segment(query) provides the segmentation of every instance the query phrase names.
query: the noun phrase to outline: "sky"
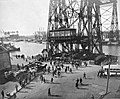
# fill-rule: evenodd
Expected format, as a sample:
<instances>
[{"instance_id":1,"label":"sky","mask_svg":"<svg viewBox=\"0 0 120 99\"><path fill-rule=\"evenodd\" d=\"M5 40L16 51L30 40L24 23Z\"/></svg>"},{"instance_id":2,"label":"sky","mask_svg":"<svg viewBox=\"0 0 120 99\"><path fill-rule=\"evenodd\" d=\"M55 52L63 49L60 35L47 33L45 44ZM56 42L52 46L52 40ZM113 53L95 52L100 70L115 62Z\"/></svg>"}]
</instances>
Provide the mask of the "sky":
<instances>
[{"instance_id":1,"label":"sky","mask_svg":"<svg viewBox=\"0 0 120 99\"><path fill-rule=\"evenodd\" d=\"M34 32L39 30L39 28L43 30L43 27L45 31L46 30L48 17L49 5L49 0L0 0L0 30L9 31L20 31L18 32L22 35L26 35L33 34Z\"/></svg>"},{"instance_id":2,"label":"sky","mask_svg":"<svg viewBox=\"0 0 120 99\"><path fill-rule=\"evenodd\" d=\"M31 35L40 29L40 30L44 30L47 31L48 18L49 8L49 1L51 0L0 0L0 31L19 31L19 34L22 35ZM120 7L118 7L118 12L119 26L119 30L120 28ZM116 0L118 1L118 5L120 5L120 0Z\"/></svg>"}]
</instances>

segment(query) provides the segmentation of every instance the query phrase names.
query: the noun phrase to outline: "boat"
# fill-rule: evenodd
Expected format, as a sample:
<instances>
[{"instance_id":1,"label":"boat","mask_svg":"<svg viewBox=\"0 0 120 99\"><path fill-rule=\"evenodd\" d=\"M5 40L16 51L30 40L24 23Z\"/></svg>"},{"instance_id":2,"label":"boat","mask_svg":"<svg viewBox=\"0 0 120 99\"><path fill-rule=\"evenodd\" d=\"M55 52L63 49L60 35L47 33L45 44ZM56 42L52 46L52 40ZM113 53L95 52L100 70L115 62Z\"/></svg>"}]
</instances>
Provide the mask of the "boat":
<instances>
[{"instance_id":1,"label":"boat","mask_svg":"<svg viewBox=\"0 0 120 99\"><path fill-rule=\"evenodd\" d=\"M17 51L20 51L20 47L18 48L14 47L9 49L8 48L9 52Z\"/></svg>"},{"instance_id":2,"label":"boat","mask_svg":"<svg viewBox=\"0 0 120 99\"><path fill-rule=\"evenodd\" d=\"M4 44L4 47L8 49L9 52L18 51L20 51L20 47L16 48L15 46L10 43L6 44Z\"/></svg>"}]
</instances>

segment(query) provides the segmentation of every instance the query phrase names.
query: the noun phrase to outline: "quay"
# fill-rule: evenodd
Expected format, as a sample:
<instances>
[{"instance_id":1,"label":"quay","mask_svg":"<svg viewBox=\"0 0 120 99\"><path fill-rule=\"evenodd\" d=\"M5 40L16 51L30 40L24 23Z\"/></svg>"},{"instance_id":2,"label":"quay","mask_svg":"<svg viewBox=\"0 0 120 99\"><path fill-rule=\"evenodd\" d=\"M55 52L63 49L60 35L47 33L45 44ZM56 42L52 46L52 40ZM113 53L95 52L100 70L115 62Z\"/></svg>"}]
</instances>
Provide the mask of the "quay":
<instances>
[{"instance_id":1,"label":"quay","mask_svg":"<svg viewBox=\"0 0 120 99\"><path fill-rule=\"evenodd\" d=\"M15 92L16 96L16 99L41 99L45 99L43 98L50 99L55 98L55 99L59 98L60 99L79 99L77 98L84 99L89 99L92 95L96 98L94 99L110 99L110 97L112 97L111 99L113 99L117 97L119 97L120 88L119 87L119 76L111 77L110 79L109 92L107 95L105 94L106 90L107 80L106 75L102 77L99 75L98 77L98 73L101 69L101 65L95 65L94 62L90 61L85 61L77 62L76 65L68 61L61 61L61 59L57 58L54 60L40 60L41 55L36 55L37 59L31 58L33 57L25 57L25 59L20 57L24 55L13 55L11 59L11 62L13 71L16 71L15 75L17 75L18 67L22 68L23 67L30 67L29 72L37 72L35 77L34 73L33 73L33 77L32 75L31 80L28 79L28 81L22 85L21 86L19 80L15 80L7 82L8 83L2 84L0 86L0 91L4 90L5 94L5 96L7 99L10 93L12 98L13 97ZM53 72L54 72L53 68L55 69L57 65L59 66L60 64L61 71L60 70L61 75L59 77L57 72L54 77L53 76ZM83 80L83 85L78 84L78 88L75 87L76 80L82 78ZM35 63L40 64L42 63L44 65L40 65L39 71L36 71L36 67ZM41 73L45 79L45 84L43 81L42 83L40 77ZM48 88L52 89L51 90L51 96L48 96L47 93ZM28 75L25 74L25 76L23 74L24 77L21 76L21 77L24 83L24 81L25 77L29 78ZM71 73L70 70L65 71L68 66L72 69L72 71ZM44 69L45 64L47 64L46 68L46 72L43 72L43 67ZM83 78L84 71L86 74L86 79ZM53 78L53 83L51 83L51 78ZM49 73L48 71L48 67L50 66ZM16 90L16 85L18 89ZM85 62L87 63L85 66ZM24 72L24 68L23 68L23 72ZM46 51L45 49L43 52ZM61 66L62 64L64 67ZM19 66L16 65L19 64ZM45 56L47 55L42 55ZM1 95L0 98L1 99Z\"/></svg>"},{"instance_id":2,"label":"quay","mask_svg":"<svg viewBox=\"0 0 120 99\"><path fill-rule=\"evenodd\" d=\"M1 28L0 31L3 35L1 35L0 50L0 93L0 99L120 99L120 38L120 33L118 24L119 22L118 18L120 14L117 13L120 9L118 11L119 0L45 0L42 2L39 0L22 0L12 1L8 1L4 2L0 2L0 8L3 10L0 17L1 18L0 23ZM5 45L6 44L3 42L10 43ZM44 14L48 12L48 15ZM46 30L43 29L46 28Z\"/></svg>"},{"instance_id":3,"label":"quay","mask_svg":"<svg viewBox=\"0 0 120 99\"><path fill-rule=\"evenodd\" d=\"M37 76L36 72L39 72L41 75L44 70L44 64L43 64L35 59L30 58L30 57L26 59L24 59L20 57L19 58L14 56L13 58L12 56L12 62L11 60L12 66L12 70L6 70L3 75L4 75L4 80L2 77L2 81L0 83L0 91L4 90L6 97L8 97L11 95L11 98L14 94L15 93L16 93L22 89L22 88L28 84ZM16 92L16 87L14 86L17 86L17 90ZM37 66L37 71L36 69ZM8 96L7 95L8 93ZM1 99L1 96L0 98Z\"/></svg>"},{"instance_id":4,"label":"quay","mask_svg":"<svg viewBox=\"0 0 120 99\"><path fill-rule=\"evenodd\" d=\"M11 81L3 85L0 85L0 91L4 89L5 93L10 93L12 96L15 92L16 94L16 99L54 99L52 98L57 99L91 99L90 97L93 95L95 99L119 99L120 94L118 93L120 92L119 77L111 78L110 81L109 93L108 94L104 96L106 89L106 77L101 77L97 76L98 72L101 68L99 65L95 65L92 63L90 63L86 66L83 64L77 67L76 66L71 64L72 63L64 63L57 61L52 61L52 63L51 65L51 61L44 61L41 63L46 64L47 64L46 70L45 72L37 72L35 77L34 75L33 78L24 85L26 86L21 87L20 83L15 81ZM53 75L53 72L56 67L57 66L61 68L61 73L59 77L57 73L54 77ZM75 83L77 79L79 79L82 78L83 82L82 80L83 85L81 85L79 84L78 88L75 87ZM45 79L45 82L42 82L40 78L41 73ZM51 88L51 94L49 97L47 92L48 88ZM72 71L71 73L68 69L65 73L65 69L68 67L72 69ZM86 74L86 79L83 78L84 71ZM18 90L17 92L15 86L18 85ZM53 78L53 83L51 83L51 78ZM50 67L50 71L49 72L48 67ZM60 66L64 65L63 66L63 67ZM7 97L9 96L4 96ZM54 70L53 68L54 66ZM0 99L2 99L1 97ZM119 98L116 98L117 97Z\"/></svg>"}]
</instances>

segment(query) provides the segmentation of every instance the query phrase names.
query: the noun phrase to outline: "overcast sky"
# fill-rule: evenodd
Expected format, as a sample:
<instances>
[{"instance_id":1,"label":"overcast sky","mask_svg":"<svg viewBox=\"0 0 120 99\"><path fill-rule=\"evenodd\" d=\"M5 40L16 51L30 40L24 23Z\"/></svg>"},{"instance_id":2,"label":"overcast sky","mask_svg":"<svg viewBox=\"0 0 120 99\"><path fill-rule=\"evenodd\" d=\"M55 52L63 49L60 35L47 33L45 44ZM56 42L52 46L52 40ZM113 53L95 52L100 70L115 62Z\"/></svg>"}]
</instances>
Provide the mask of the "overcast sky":
<instances>
[{"instance_id":1,"label":"overcast sky","mask_svg":"<svg viewBox=\"0 0 120 99\"><path fill-rule=\"evenodd\" d=\"M18 32L22 35L27 35L32 34L40 28L43 30L44 27L44 30L48 30L47 29L48 13L49 9L48 10L49 6L49 0L0 0L0 30L9 31L20 31ZM120 7L118 7L119 16L118 19L120 19ZM120 5L120 0L118 0L118 5ZM119 23L119 28L120 26L120 21Z\"/></svg>"}]
</instances>

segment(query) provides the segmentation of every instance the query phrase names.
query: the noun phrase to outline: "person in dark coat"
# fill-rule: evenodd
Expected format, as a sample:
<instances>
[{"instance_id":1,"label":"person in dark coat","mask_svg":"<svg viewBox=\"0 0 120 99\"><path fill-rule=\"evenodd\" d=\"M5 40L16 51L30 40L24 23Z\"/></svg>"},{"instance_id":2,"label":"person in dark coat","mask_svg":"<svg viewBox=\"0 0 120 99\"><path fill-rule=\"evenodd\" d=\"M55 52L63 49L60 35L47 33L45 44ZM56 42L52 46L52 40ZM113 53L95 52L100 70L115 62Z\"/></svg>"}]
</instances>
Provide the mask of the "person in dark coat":
<instances>
[{"instance_id":1,"label":"person in dark coat","mask_svg":"<svg viewBox=\"0 0 120 99\"><path fill-rule=\"evenodd\" d=\"M86 73L84 71L83 78L87 79L86 78Z\"/></svg>"},{"instance_id":2,"label":"person in dark coat","mask_svg":"<svg viewBox=\"0 0 120 99\"><path fill-rule=\"evenodd\" d=\"M77 77L76 83L79 83L79 79Z\"/></svg>"},{"instance_id":3,"label":"person in dark coat","mask_svg":"<svg viewBox=\"0 0 120 99\"><path fill-rule=\"evenodd\" d=\"M17 93L18 91L18 85L16 83L15 87Z\"/></svg>"},{"instance_id":4,"label":"person in dark coat","mask_svg":"<svg viewBox=\"0 0 120 99\"><path fill-rule=\"evenodd\" d=\"M22 84L22 80L19 81L20 87Z\"/></svg>"},{"instance_id":5,"label":"person in dark coat","mask_svg":"<svg viewBox=\"0 0 120 99\"><path fill-rule=\"evenodd\" d=\"M4 91L3 90L1 91L2 99L4 99Z\"/></svg>"},{"instance_id":6,"label":"person in dark coat","mask_svg":"<svg viewBox=\"0 0 120 99\"><path fill-rule=\"evenodd\" d=\"M55 74L55 69L52 73L53 78Z\"/></svg>"},{"instance_id":7,"label":"person in dark coat","mask_svg":"<svg viewBox=\"0 0 120 99\"><path fill-rule=\"evenodd\" d=\"M76 88L78 88L78 82L76 82L75 85Z\"/></svg>"},{"instance_id":8,"label":"person in dark coat","mask_svg":"<svg viewBox=\"0 0 120 99\"><path fill-rule=\"evenodd\" d=\"M80 78L80 83L82 86L82 78Z\"/></svg>"},{"instance_id":9,"label":"person in dark coat","mask_svg":"<svg viewBox=\"0 0 120 99\"><path fill-rule=\"evenodd\" d=\"M48 96L52 95L51 94L51 89L49 87L48 92Z\"/></svg>"},{"instance_id":10,"label":"person in dark coat","mask_svg":"<svg viewBox=\"0 0 120 99\"><path fill-rule=\"evenodd\" d=\"M50 65L52 65L52 61L50 61Z\"/></svg>"},{"instance_id":11,"label":"person in dark coat","mask_svg":"<svg viewBox=\"0 0 120 99\"><path fill-rule=\"evenodd\" d=\"M67 68L65 68L65 72L67 72Z\"/></svg>"},{"instance_id":12,"label":"person in dark coat","mask_svg":"<svg viewBox=\"0 0 120 99\"><path fill-rule=\"evenodd\" d=\"M45 77L43 78L44 84L46 82Z\"/></svg>"},{"instance_id":13,"label":"person in dark coat","mask_svg":"<svg viewBox=\"0 0 120 99\"><path fill-rule=\"evenodd\" d=\"M72 73L72 68L70 68L70 72Z\"/></svg>"},{"instance_id":14,"label":"person in dark coat","mask_svg":"<svg viewBox=\"0 0 120 99\"><path fill-rule=\"evenodd\" d=\"M51 78L51 83L53 83L53 78Z\"/></svg>"}]
</instances>

